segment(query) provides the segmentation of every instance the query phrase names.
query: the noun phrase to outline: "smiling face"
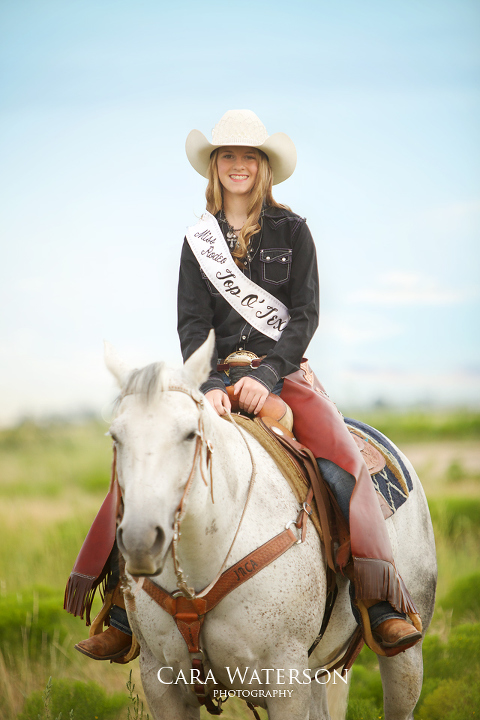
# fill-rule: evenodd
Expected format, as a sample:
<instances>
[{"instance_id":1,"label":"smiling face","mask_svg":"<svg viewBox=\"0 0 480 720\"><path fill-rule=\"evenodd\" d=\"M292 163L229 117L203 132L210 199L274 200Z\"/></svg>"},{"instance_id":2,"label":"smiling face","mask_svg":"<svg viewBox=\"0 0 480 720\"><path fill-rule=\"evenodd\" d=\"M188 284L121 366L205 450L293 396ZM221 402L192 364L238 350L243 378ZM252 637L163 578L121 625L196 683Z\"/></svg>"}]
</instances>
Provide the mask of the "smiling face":
<instances>
[{"instance_id":1,"label":"smiling face","mask_svg":"<svg viewBox=\"0 0 480 720\"><path fill-rule=\"evenodd\" d=\"M258 153L252 147L236 146L220 148L217 155L217 166L219 178L225 192L236 196L249 194L254 186L258 171Z\"/></svg>"}]
</instances>

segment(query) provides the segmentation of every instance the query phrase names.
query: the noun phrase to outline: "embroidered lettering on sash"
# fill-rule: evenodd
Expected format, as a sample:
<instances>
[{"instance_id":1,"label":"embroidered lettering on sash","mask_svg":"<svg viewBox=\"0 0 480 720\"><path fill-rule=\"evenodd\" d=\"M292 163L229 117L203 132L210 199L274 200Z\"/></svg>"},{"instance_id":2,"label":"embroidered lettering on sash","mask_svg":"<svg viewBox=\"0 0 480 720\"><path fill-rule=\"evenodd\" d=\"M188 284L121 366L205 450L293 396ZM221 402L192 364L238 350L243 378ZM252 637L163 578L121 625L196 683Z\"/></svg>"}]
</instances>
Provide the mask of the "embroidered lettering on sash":
<instances>
[{"instance_id":1,"label":"embroidered lettering on sash","mask_svg":"<svg viewBox=\"0 0 480 720\"><path fill-rule=\"evenodd\" d=\"M187 240L196 258L209 281L231 306L251 325L260 332L277 341L290 320L288 308L272 295L245 276L235 264L217 221L215 217L206 211L196 225L188 228L186 234Z\"/></svg>"}]
</instances>

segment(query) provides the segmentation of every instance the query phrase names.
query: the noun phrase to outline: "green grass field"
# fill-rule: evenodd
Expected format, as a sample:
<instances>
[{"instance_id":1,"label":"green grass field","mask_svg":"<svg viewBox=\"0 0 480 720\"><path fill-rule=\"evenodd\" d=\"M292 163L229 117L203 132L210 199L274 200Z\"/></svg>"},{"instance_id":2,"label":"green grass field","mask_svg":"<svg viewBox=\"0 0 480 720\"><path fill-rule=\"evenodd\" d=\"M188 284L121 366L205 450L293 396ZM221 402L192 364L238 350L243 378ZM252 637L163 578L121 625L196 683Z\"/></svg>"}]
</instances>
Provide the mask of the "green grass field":
<instances>
[{"instance_id":1,"label":"green grass field","mask_svg":"<svg viewBox=\"0 0 480 720\"><path fill-rule=\"evenodd\" d=\"M73 644L87 635L83 622L63 612L63 590L78 550L108 488L112 452L104 423L92 422L81 424L23 424L16 428L0 432L0 520L3 534L0 549L0 720L27 720L68 718L72 707L74 720L120 720L142 716L128 697L127 683L131 667L135 686L132 697L142 696L137 661L126 667L91 661L73 650ZM361 418L388 434L408 455L416 467L429 498L436 536L439 565L438 603L434 619L425 644L425 682L416 717L425 720L462 720L480 715L480 547L480 414L459 412L447 414L391 413L362 414ZM380 681L376 657L365 649L354 667L348 720L383 718ZM245 720L253 717L242 702L229 699L223 717L227 720ZM45 690L51 676L51 689Z\"/></svg>"}]
</instances>

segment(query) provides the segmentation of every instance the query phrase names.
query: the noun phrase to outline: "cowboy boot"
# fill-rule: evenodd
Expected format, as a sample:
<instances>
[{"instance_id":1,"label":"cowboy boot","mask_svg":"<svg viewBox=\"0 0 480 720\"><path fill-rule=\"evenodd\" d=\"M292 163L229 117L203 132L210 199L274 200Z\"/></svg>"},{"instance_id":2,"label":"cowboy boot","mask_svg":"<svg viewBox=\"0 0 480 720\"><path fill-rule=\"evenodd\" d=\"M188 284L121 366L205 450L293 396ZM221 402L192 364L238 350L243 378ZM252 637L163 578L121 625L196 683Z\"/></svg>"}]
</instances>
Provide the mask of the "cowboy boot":
<instances>
[{"instance_id":1,"label":"cowboy boot","mask_svg":"<svg viewBox=\"0 0 480 720\"><path fill-rule=\"evenodd\" d=\"M404 619L398 618L392 618L384 621L377 626L372 632L375 639L385 650L389 650L389 656L402 652L420 641L422 637L422 633ZM391 652L396 650L396 653Z\"/></svg>"},{"instance_id":2,"label":"cowboy boot","mask_svg":"<svg viewBox=\"0 0 480 720\"><path fill-rule=\"evenodd\" d=\"M404 613L399 613L388 603L384 601L363 599L362 603L367 610L371 628L369 629L364 627L364 632L370 630L371 636L387 656L391 657L408 649L414 645L422 639L422 634L419 629L414 626L406 620ZM390 616L383 620L381 618L386 615ZM374 651L376 647L371 647ZM365 636L368 645L367 637Z\"/></svg>"},{"instance_id":3,"label":"cowboy boot","mask_svg":"<svg viewBox=\"0 0 480 720\"><path fill-rule=\"evenodd\" d=\"M125 604L122 590L121 590L119 581L111 597L110 603L107 604L107 600L91 628L92 635L87 639L82 641L75 645L75 649L93 659L98 660L117 660L127 654L131 648L132 644L132 634L121 630L111 624L105 631L96 633L96 630L103 626L104 621L109 614L111 622L115 622L116 618L112 618L116 613L116 608L125 611ZM126 630L128 626L128 619L126 622L122 619L119 623L117 619L116 624L120 624ZM118 613L122 617L124 613Z\"/></svg>"}]
</instances>

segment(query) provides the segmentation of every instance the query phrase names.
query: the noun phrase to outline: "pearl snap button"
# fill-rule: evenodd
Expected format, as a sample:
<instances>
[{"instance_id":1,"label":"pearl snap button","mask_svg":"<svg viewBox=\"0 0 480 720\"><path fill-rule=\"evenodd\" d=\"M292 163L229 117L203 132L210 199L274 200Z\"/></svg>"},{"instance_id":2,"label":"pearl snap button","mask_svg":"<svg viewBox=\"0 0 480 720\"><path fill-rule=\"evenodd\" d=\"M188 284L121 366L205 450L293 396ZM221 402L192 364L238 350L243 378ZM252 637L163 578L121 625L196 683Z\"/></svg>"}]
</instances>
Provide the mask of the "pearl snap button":
<instances>
[{"instance_id":1,"label":"pearl snap button","mask_svg":"<svg viewBox=\"0 0 480 720\"><path fill-rule=\"evenodd\" d=\"M270 256L267 256L266 259L267 261L270 260Z\"/></svg>"}]
</instances>

